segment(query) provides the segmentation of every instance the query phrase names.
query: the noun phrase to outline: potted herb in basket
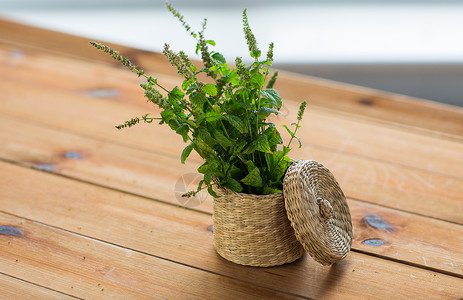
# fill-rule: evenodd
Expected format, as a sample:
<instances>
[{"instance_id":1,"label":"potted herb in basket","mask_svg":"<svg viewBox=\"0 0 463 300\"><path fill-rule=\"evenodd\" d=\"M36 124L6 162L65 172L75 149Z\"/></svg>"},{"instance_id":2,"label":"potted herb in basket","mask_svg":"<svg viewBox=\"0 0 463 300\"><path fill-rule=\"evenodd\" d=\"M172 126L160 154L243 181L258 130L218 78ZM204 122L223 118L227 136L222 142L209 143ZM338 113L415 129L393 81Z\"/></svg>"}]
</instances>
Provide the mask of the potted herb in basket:
<instances>
[{"instance_id":1,"label":"potted herb in basket","mask_svg":"<svg viewBox=\"0 0 463 300\"><path fill-rule=\"evenodd\" d=\"M186 197L194 195L204 188L214 197L214 241L218 253L227 259L241 264L263 266L277 265L293 261L302 256L304 248L297 238L287 214L283 194L284 176L291 162L288 155L294 140L301 144L296 134L300 127L306 105L305 101L301 103L295 122L283 127L291 137L285 144L276 125L268 120L271 115L281 115L282 100L277 91L273 89L278 73L271 73L270 68L273 61L273 42L269 46L264 57L249 26L246 10L242 14L244 34L253 62L247 66L241 57L236 57L234 69L229 66L221 53L208 49L216 43L205 38L206 18L199 32L193 31L178 11L167 2L167 7L197 42L196 53L201 56L203 67L198 69L183 51L175 52L166 44L163 52L183 80L182 84L170 90L165 88L157 79L148 75L116 51L100 43L90 42L96 48L106 52L145 80L140 86L144 89L146 99L161 109L160 116L145 115L133 118L116 127L120 129L133 126L140 122L166 124L182 138L186 145L180 156L183 164L194 149L205 161L197 170L204 175L197 189L187 193ZM201 82L199 77L205 75L210 79L206 82Z\"/></svg>"}]
</instances>

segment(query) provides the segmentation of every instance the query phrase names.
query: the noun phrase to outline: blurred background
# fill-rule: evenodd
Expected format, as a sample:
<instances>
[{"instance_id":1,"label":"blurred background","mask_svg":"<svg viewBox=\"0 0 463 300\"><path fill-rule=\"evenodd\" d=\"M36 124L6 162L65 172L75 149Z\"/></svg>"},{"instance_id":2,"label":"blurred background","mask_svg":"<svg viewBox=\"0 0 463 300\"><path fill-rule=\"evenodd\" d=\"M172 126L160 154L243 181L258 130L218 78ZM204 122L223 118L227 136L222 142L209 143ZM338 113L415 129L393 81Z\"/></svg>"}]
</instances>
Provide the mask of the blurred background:
<instances>
[{"instance_id":1,"label":"blurred background","mask_svg":"<svg viewBox=\"0 0 463 300\"><path fill-rule=\"evenodd\" d=\"M463 1L440 0L388 0L229 0L170 0L172 4L185 16L185 20L196 30L200 29L203 18L209 19L205 37L216 41L216 50L224 54L228 61L233 62L236 56L247 56L248 51L242 30L241 18L243 9L247 7L250 25L257 38L261 50L265 53L270 42L275 42L275 67L281 69L441 102L454 105L463 106ZM163 43L169 43L174 51L184 50L194 58L195 42L165 8L163 0L0 0L0 17L28 24L87 37L93 39L113 42L153 51L162 51Z\"/></svg>"}]
</instances>

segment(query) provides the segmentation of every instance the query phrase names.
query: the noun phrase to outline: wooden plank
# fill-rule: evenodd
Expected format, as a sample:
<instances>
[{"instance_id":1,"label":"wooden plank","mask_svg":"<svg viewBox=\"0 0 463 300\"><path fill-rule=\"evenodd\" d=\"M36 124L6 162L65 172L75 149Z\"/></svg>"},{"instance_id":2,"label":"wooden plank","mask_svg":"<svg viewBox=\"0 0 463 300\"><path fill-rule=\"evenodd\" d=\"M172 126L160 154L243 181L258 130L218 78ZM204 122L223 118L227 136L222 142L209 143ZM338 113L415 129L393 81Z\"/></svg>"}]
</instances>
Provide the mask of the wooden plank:
<instances>
[{"instance_id":1,"label":"wooden plank","mask_svg":"<svg viewBox=\"0 0 463 300\"><path fill-rule=\"evenodd\" d=\"M106 144L38 127L33 130L10 119L7 124L20 131L11 132L7 139L11 141L13 136L19 141L15 144L11 143L1 155L10 159L22 158L18 161L37 168L44 168L50 171L112 187L166 202L179 205L184 198L174 198L175 180L181 176L184 169L192 173L197 165L180 166L177 158L169 158L142 151L137 151L116 145ZM396 253L392 251L384 252L386 246L406 243L412 247L418 244L425 254L423 255L425 262L435 260L435 250L440 244L439 238L450 232L458 232L462 227L448 227L448 223L444 222L433 223L434 221L408 214L404 214L383 208L366 204L359 201L349 200L352 213L356 212L353 218L358 237L356 248L379 254L383 254L394 259L409 261L424 265L422 258L406 255L411 252L403 251ZM397 194L396 205L400 208L401 203L411 203L420 212L426 212L430 217L443 216L443 211L454 219L463 223L462 216L461 200L439 196L440 188L435 191L427 190L423 194L430 192L429 198L419 197L411 187L410 192L403 197L400 188L390 196ZM369 226L365 227L365 220L368 215L391 216L398 228L406 227L405 232L406 238L399 237L396 230L386 230L385 233L394 233L388 236L384 247L377 248L365 247L364 240L375 237ZM428 241L427 231L416 232L403 225L403 223L419 224L420 228L439 228L436 234L437 240ZM205 197L205 202L189 202L185 206L209 213L212 212L212 197ZM438 269L452 257L463 257L463 253L447 252L439 254L442 261L431 265ZM355 190L359 180L349 173L335 172L353 180L346 191ZM461 197L460 190L463 185L457 183L446 190L452 191L456 190L454 197ZM444 270L463 274L460 264L456 263L457 271L450 265ZM378 187L374 187L369 194L373 196L380 188L383 180L380 176ZM411 170L399 170L397 172L412 174L411 178L418 176ZM335 160L328 164L336 169L342 163ZM454 246L456 252L461 239L456 238ZM53 137L58 141L67 141L53 144L51 139L46 137ZM89 148L81 148L77 151L67 151L81 146L85 145ZM36 140L32 135L45 137L44 140ZM418 243L408 244L411 236ZM0 126L0 132L6 132L5 127ZM29 132L34 134L28 136L20 133ZM433 180L439 182L440 178L436 176ZM404 184L413 186L413 181ZM152 171L163 169L162 173ZM47 145L39 149L37 145ZM390 189L396 184L392 181ZM323 151L318 151L319 155L323 155ZM374 213L378 208L381 213ZM347 167L353 163L348 161ZM341 184L345 182L342 177ZM388 190L387 185L383 190Z\"/></svg>"},{"instance_id":2,"label":"wooden plank","mask_svg":"<svg viewBox=\"0 0 463 300\"><path fill-rule=\"evenodd\" d=\"M306 100L313 106L321 107L352 114L408 126L420 129L427 129L438 135L462 139L463 135L463 108L411 97L353 85L331 81L309 76L282 72L275 87L285 98L302 101Z\"/></svg>"},{"instance_id":3,"label":"wooden plank","mask_svg":"<svg viewBox=\"0 0 463 300\"><path fill-rule=\"evenodd\" d=\"M286 72L281 72L278 87L283 97L300 101L308 98L312 105L360 115L419 128L425 128L435 132L435 134L446 136L463 137L463 109L438 103L374 90ZM91 61L95 63L108 63L114 66L114 62L107 56L101 55L89 47L87 38L79 37L37 28L0 19L0 41L17 46L26 50L69 57L74 59ZM119 45L111 44L140 65L146 70L157 74L162 73L173 75L175 72L160 54L135 49Z\"/></svg>"},{"instance_id":4,"label":"wooden plank","mask_svg":"<svg viewBox=\"0 0 463 300\"><path fill-rule=\"evenodd\" d=\"M77 182L57 176L0 162L1 171L9 176L0 178L0 188L4 211L118 245L184 264L258 285L309 298L359 297L372 298L388 298L393 297L412 298L424 294L437 298L444 296L461 296L462 279L433 271L421 269L355 252L351 252L345 260L331 268L321 266L307 256L292 264L271 268L255 268L239 266L221 259L213 249L211 232L207 229L211 221L210 215L183 209ZM419 218L390 211L385 213L374 207L364 207L365 211L382 217L395 231L381 233L380 221L369 220L371 224L379 228L367 228L360 234L356 232L355 237L381 239L391 245L384 248L384 256L393 253L401 254L401 249L407 241L396 243L395 236L406 238L412 235L429 235L431 231L439 241L442 228L460 234L461 226L435 220L439 225L431 228L426 224L427 218ZM462 257L458 249L462 241L450 239L439 258L433 251L433 259L429 259L428 267L432 269L438 259L438 269L446 270L445 263L455 262L455 257ZM408 241L414 243L420 260L429 255L428 250L433 245L427 245L428 239ZM354 228L365 228L359 225L362 208L355 208L352 215L358 219ZM453 273L461 272L461 265L458 261L454 266L447 266ZM407 233L408 221L418 223ZM402 252L412 249L413 245L407 245ZM412 253L404 257L412 258Z\"/></svg>"},{"instance_id":5,"label":"wooden plank","mask_svg":"<svg viewBox=\"0 0 463 300\"><path fill-rule=\"evenodd\" d=\"M182 165L179 158L176 154L168 155L162 155L155 152L136 149L127 146L101 141L97 139L73 134L68 132L42 126L38 124L25 122L16 118L0 114L0 140L4 141L0 146L0 158L20 163L35 168L45 170L101 185L178 205L184 204L188 199L181 197L181 193L189 190L181 190L182 184L176 190L176 184L181 182L182 178L193 179L198 175L196 169L202 162L198 159L190 159L186 164ZM212 213L212 199L208 196L203 203L190 201L186 206ZM191 184L190 189L194 189L195 185ZM175 153L175 148L170 150ZM170 139L164 142L169 143Z\"/></svg>"},{"instance_id":6,"label":"wooden plank","mask_svg":"<svg viewBox=\"0 0 463 300\"><path fill-rule=\"evenodd\" d=\"M0 61L2 64L2 76L27 84L69 93L87 96L91 98L108 98L114 100L122 99L136 105L140 105L148 109L153 107L139 100L143 98L143 90L137 85L140 81L137 76L129 71L124 67L118 64L114 67L66 58L55 56L37 54L31 51L24 51L0 43ZM167 86L172 87L178 84L178 75L162 73L162 80Z\"/></svg>"},{"instance_id":7,"label":"wooden plank","mask_svg":"<svg viewBox=\"0 0 463 300\"><path fill-rule=\"evenodd\" d=\"M43 287L15 278L0 273L0 294L3 299L21 299L25 300L48 299L75 299L77 298Z\"/></svg>"},{"instance_id":8,"label":"wooden plank","mask_svg":"<svg viewBox=\"0 0 463 300\"><path fill-rule=\"evenodd\" d=\"M296 158L306 158L310 156L310 150L312 145L328 148L337 153L346 153L356 156L367 158L372 160L410 167L452 177L463 178L463 143L459 141L445 140L408 131L386 124L365 121L344 116L330 114L310 107L297 134L304 143L302 149L294 149L291 154ZM288 110L296 113L298 104L287 101Z\"/></svg>"},{"instance_id":9,"label":"wooden plank","mask_svg":"<svg viewBox=\"0 0 463 300\"><path fill-rule=\"evenodd\" d=\"M389 209L353 200L348 201L351 213L354 230L353 250L370 253L430 269L439 270L463 278L463 249L458 245L463 245L463 226Z\"/></svg>"},{"instance_id":10,"label":"wooden plank","mask_svg":"<svg viewBox=\"0 0 463 300\"><path fill-rule=\"evenodd\" d=\"M81 298L108 299L234 299L240 298L253 299L271 299L280 298L295 299L296 297L273 291L214 274L164 260L128 249L98 241L15 217L0 213L0 224L6 224L19 233L15 235L0 235L2 255L0 259L2 272Z\"/></svg>"},{"instance_id":11,"label":"wooden plank","mask_svg":"<svg viewBox=\"0 0 463 300\"><path fill-rule=\"evenodd\" d=\"M9 160L98 184L175 204L185 204L189 207L210 213L212 212L212 200L207 194L190 201L180 197L181 178L194 179L201 161L192 159L183 166L176 154L169 156L102 141L89 137L85 137L23 121L14 117L0 114L0 140L6 141L0 148L0 157ZM313 159L321 162L333 172L348 197L397 209L463 224L463 179L446 176L393 164L342 153L316 146L308 146L304 155L295 151L301 157ZM163 141L167 145L174 145L176 136L172 134ZM172 147L168 152L175 153L176 149ZM179 189L175 197L176 188Z\"/></svg>"},{"instance_id":12,"label":"wooden plank","mask_svg":"<svg viewBox=\"0 0 463 300\"><path fill-rule=\"evenodd\" d=\"M113 126L133 117L156 111L150 108L144 101L140 91L129 94L130 88L125 89L127 97L99 98L89 91L94 91L95 85L89 86L86 93L81 90L57 89L53 86L43 85L43 81L38 84L34 80L15 73L20 68L0 66L0 87L4 92L0 111L20 117L83 133L168 153L172 147L163 142L174 134L167 126L160 126L155 129L151 126L139 126L122 131L116 131ZM461 154L463 150L463 143L419 134L388 125L370 121L361 120L312 107L309 107L299 135L306 145L314 144L327 147L340 152L345 152L456 177L463 178L463 162ZM294 120L298 104L293 101L285 101L285 110L290 124ZM58 74L29 71L37 77L43 76L55 78L66 77ZM185 146L179 136L172 146L180 151ZM109 85L99 89L113 91L118 90L117 86ZM69 61L58 69L68 70L68 64L75 64ZM147 135L159 137L155 139L146 139ZM24 66L34 62L25 59ZM41 61L40 65L47 66L46 61ZM276 124L281 124L283 120L276 120ZM98 77L92 78L98 83ZM120 82L122 87L127 83ZM49 58L50 63L55 60Z\"/></svg>"},{"instance_id":13,"label":"wooden plank","mask_svg":"<svg viewBox=\"0 0 463 300\"><path fill-rule=\"evenodd\" d=\"M347 197L377 204L383 206L453 222L463 225L463 180L452 176L442 175L432 172L419 170L383 161L348 155L334 151L329 151L315 147L307 148L300 157L310 158L323 163L336 177ZM458 161L454 163L459 166Z\"/></svg>"},{"instance_id":14,"label":"wooden plank","mask_svg":"<svg viewBox=\"0 0 463 300\"><path fill-rule=\"evenodd\" d=\"M75 60L89 61L95 64L110 64L116 66L119 64L109 57L101 57L103 56L92 48L89 44L90 39L83 37L35 27L0 18L0 43L4 44L8 44L18 48L39 53L45 53L74 59ZM135 52L138 59L152 62L152 64L157 66L162 65L163 69L170 70L174 75L176 71L169 68L169 64L161 53L150 52L132 48L117 44L111 43L105 43L128 56L135 56Z\"/></svg>"}]
</instances>

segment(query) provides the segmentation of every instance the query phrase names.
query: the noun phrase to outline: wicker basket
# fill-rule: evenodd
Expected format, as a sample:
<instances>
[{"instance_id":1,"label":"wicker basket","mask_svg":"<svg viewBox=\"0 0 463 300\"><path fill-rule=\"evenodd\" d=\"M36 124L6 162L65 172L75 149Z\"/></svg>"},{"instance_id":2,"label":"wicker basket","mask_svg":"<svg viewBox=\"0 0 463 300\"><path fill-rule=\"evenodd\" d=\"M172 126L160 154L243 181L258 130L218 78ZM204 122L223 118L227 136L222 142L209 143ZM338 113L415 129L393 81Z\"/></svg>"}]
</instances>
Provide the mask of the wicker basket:
<instances>
[{"instance_id":1,"label":"wicker basket","mask_svg":"<svg viewBox=\"0 0 463 300\"><path fill-rule=\"evenodd\" d=\"M267 195L253 195L234 192L225 188L217 188L216 192L220 197L214 199L213 217L214 227L214 241L217 252L226 259L239 264L264 267L280 265L294 261L302 256L305 250L318 262L324 265L330 265L346 257L350 250L352 243L352 226L350 212L344 195L337 181L328 169L316 161L302 160L293 162L286 172L283 185L283 193Z\"/></svg>"},{"instance_id":2,"label":"wicker basket","mask_svg":"<svg viewBox=\"0 0 463 300\"><path fill-rule=\"evenodd\" d=\"M220 197L214 199L213 217L214 227L214 242L217 252L224 258L238 264L264 267L275 266L292 262L304 255L304 249L297 239L286 212L284 199L282 193L267 195L254 195L239 193L223 188L217 188L216 192Z\"/></svg>"}]
</instances>

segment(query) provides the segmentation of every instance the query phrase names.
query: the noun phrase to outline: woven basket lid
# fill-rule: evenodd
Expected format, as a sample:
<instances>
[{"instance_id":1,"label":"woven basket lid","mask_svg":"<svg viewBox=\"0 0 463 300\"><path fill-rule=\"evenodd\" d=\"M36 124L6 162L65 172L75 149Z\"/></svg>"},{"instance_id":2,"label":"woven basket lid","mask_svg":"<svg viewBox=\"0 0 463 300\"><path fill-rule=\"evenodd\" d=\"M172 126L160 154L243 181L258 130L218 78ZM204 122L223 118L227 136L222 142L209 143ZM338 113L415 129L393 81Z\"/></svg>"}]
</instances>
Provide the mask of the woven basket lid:
<instances>
[{"instance_id":1,"label":"woven basket lid","mask_svg":"<svg viewBox=\"0 0 463 300\"><path fill-rule=\"evenodd\" d=\"M318 162L309 160L301 160L292 163L285 174L283 188L286 211L297 238L304 248L315 260L324 265L330 265L344 258L350 250L352 242L352 226L350 212L344 195L337 181L328 169Z\"/></svg>"}]
</instances>

